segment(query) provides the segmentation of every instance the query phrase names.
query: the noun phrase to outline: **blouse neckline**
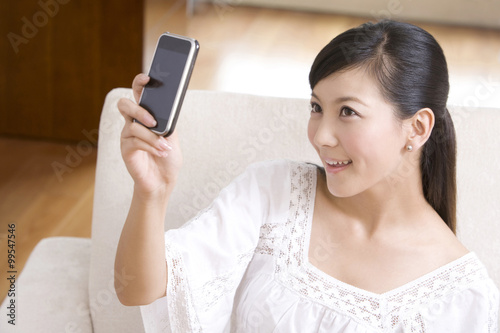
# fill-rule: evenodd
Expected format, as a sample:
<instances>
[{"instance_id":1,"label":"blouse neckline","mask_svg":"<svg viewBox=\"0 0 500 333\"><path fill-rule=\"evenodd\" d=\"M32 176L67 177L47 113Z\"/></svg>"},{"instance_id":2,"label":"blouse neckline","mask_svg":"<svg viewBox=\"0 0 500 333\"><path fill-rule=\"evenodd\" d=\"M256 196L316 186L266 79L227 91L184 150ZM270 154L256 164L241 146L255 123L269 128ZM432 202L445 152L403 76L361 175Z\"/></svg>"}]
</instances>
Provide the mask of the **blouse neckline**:
<instances>
[{"instance_id":1,"label":"blouse neckline","mask_svg":"<svg viewBox=\"0 0 500 333\"><path fill-rule=\"evenodd\" d=\"M309 214L307 216L303 241L304 245L302 249L302 262L305 269L314 272L330 283L342 287L355 293L364 295L372 299L378 299L389 298L394 295L404 292L427 280L431 280L446 271L461 266L466 262L470 260L478 260L475 252L471 251L460 257L421 276L417 278L407 282L402 285L382 293L373 292L350 284L342 281L327 273L312 264L309 259L309 254L312 229L312 222L314 214L314 208L317 191L317 167L314 168L316 172L312 172L315 177L310 178L311 194L308 210Z\"/></svg>"}]
</instances>

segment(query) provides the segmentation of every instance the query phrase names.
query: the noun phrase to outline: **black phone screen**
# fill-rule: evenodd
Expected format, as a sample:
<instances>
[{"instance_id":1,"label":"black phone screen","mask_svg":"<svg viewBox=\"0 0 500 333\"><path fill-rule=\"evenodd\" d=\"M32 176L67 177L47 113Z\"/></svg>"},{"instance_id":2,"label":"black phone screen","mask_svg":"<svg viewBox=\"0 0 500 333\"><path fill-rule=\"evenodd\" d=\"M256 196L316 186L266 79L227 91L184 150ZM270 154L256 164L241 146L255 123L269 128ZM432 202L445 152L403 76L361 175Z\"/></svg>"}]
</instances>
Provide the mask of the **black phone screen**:
<instances>
[{"instance_id":1,"label":"black phone screen","mask_svg":"<svg viewBox=\"0 0 500 333\"><path fill-rule=\"evenodd\" d=\"M150 112L157 121L157 126L149 128L154 130L163 131L166 127L167 123L173 111L174 103L191 47L191 42L167 36L162 36L159 41L152 63L149 74L150 80L143 90L140 105Z\"/></svg>"}]
</instances>

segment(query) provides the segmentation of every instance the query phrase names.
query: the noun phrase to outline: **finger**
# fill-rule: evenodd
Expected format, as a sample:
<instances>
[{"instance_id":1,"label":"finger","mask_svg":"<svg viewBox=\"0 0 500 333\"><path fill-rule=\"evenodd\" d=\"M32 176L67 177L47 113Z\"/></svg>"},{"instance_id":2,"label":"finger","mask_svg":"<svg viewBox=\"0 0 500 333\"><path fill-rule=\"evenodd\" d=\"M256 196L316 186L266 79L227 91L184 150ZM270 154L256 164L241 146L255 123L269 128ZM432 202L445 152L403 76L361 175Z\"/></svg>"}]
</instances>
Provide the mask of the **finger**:
<instances>
[{"instance_id":1,"label":"finger","mask_svg":"<svg viewBox=\"0 0 500 333\"><path fill-rule=\"evenodd\" d=\"M126 121L131 122L136 119L147 126L152 127L156 126L156 121L150 113L146 110L129 99L127 98L122 98L118 101L117 105L120 112L124 117Z\"/></svg>"},{"instance_id":2,"label":"finger","mask_svg":"<svg viewBox=\"0 0 500 333\"><path fill-rule=\"evenodd\" d=\"M143 90L144 86L149 82L150 78L148 75L142 73L137 75L136 75L134 79L132 84L132 88L135 100L138 103Z\"/></svg>"},{"instance_id":3,"label":"finger","mask_svg":"<svg viewBox=\"0 0 500 333\"><path fill-rule=\"evenodd\" d=\"M132 152L140 150L155 156L162 157L167 157L169 153L168 151L158 149L146 142L137 137L130 137L123 140L122 143L122 149L124 156Z\"/></svg>"},{"instance_id":4,"label":"finger","mask_svg":"<svg viewBox=\"0 0 500 333\"><path fill-rule=\"evenodd\" d=\"M178 131L179 130L175 129L174 130L168 137L164 137L167 141L169 145L173 147L178 146L179 146L179 142Z\"/></svg>"},{"instance_id":5,"label":"finger","mask_svg":"<svg viewBox=\"0 0 500 333\"><path fill-rule=\"evenodd\" d=\"M124 126L122 133L122 138L124 139L137 138L144 142L148 144L155 149L162 151L168 151L172 150L172 146L166 138L157 135L152 132L140 124L135 122L133 122Z\"/></svg>"}]
</instances>

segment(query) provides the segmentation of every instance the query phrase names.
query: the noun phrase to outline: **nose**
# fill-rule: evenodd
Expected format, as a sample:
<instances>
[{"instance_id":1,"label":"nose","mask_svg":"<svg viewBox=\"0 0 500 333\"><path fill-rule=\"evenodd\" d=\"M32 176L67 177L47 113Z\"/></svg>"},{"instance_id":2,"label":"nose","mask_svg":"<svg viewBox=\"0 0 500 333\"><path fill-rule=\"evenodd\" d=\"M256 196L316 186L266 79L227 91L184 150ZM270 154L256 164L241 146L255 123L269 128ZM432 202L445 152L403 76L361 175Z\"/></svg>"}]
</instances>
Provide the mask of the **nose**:
<instances>
[{"instance_id":1,"label":"nose","mask_svg":"<svg viewBox=\"0 0 500 333\"><path fill-rule=\"evenodd\" d=\"M317 120L315 131L313 138L314 143L317 147L326 146L333 147L338 145L337 132L335 128L335 122L331 119L329 117L323 116L321 119Z\"/></svg>"}]
</instances>

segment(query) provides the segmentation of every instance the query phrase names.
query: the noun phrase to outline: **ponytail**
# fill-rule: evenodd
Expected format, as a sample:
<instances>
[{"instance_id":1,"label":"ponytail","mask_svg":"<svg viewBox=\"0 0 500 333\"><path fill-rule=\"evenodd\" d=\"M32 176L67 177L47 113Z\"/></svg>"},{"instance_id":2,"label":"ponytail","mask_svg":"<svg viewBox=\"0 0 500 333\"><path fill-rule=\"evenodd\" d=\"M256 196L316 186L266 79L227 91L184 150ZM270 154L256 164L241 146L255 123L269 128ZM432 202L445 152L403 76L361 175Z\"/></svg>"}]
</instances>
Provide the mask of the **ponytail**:
<instances>
[{"instance_id":1,"label":"ponytail","mask_svg":"<svg viewBox=\"0 0 500 333\"><path fill-rule=\"evenodd\" d=\"M456 233L456 138L454 126L450 114L446 108L440 116L436 117L435 125L432 133L429 139L423 147L420 163L424 196L429 203L446 223L453 233Z\"/></svg>"}]
</instances>

